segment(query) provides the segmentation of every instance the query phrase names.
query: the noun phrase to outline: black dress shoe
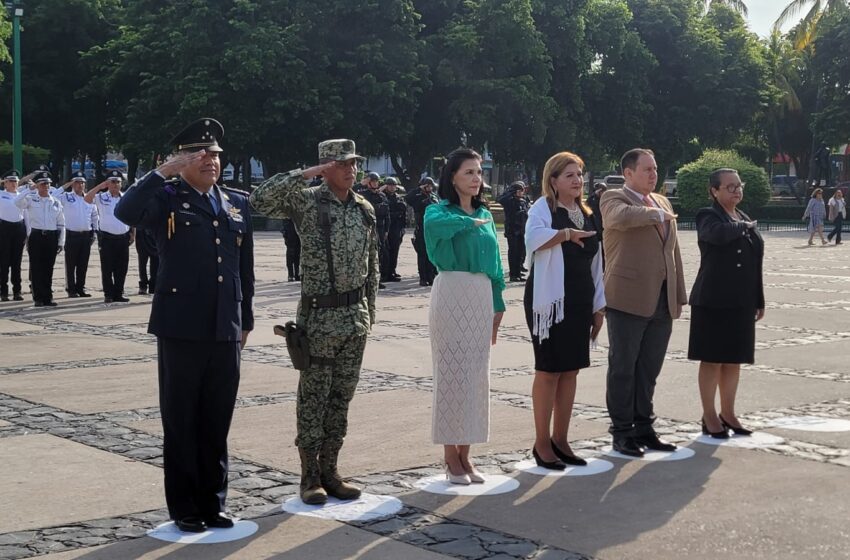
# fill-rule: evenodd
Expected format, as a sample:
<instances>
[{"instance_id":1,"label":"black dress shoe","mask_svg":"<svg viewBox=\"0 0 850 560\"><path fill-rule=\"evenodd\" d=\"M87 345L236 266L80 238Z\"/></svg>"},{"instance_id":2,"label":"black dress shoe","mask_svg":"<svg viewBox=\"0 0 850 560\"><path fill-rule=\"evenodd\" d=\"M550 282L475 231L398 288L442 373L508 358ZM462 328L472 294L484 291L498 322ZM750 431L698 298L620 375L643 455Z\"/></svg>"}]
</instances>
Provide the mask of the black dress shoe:
<instances>
[{"instance_id":1,"label":"black dress shoe","mask_svg":"<svg viewBox=\"0 0 850 560\"><path fill-rule=\"evenodd\" d=\"M735 435L750 436L754 431L741 427L742 426L735 427L726 422L721 415L718 415L721 422L726 429L732 430Z\"/></svg>"},{"instance_id":2,"label":"black dress shoe","mask_svg":"<svg viewBox=\"0 0 850 560\"><path fill-rule=\"evenodd\" d=\"M701 421L702 434L708 435L715 439L728 439L729 437L728 428L727 430L724 424L724 429L718 432L710 432L707 427L704 418Z\"/></svg>"},{"instance_id":3,"label":"black dress shoe","mask_svg":"<svg viewBox=\"0 0 850 560\"><path fill-rule=\"evenodd\" d=\"M424 287L429 286L429 284L428 282L424 280L420 280L418 285Z\"/></svg>"},{"instance_id":4,"label":"black dress shoe","mask_svg":"<svg viewBox=\"0 0 850 560\"><path fill-rule=\"evenodd\" d=\"M201 533L206 531L207 527L206 523L200 517L190 516L181 519L175 520L175 524L182 532L197 533Z\"/></svg>"},{"instance_id":5,"label":"black dress shoe","mask_svg":"<svg viewBox=\"0 0 850 560\"><path fill-rule=\"evenodd\" d=\"M34 307L42 307L46 304L44 302L40 301L35 301L34 303Z\"/></svg>"},{"instance_id":6,"label":"black dress shoe","mask_svg":"<svg viewBox=\"0 0 850 560\"><path fill-rule=\"evenodd\" d=\"M114 302L118 302L125 303L130 301L129 299L123 296L117 296L119 297L114 297L113 300Z\"/></svg>"},{"instance_id":7,"label":"black dress shoe","mask_svg":"<svg viewBox=\"0 0 850 560\"><path fill-rule=\"evenodd\" d=\"M399 280L401 280L402 276L396 273L394 273L390 276L393 278Z\"/></svg>"},{"instance_id":8,"label":"black dress shoe","mask_svg":"<svg viewBox=\"0 0 850 560\"><path fill-rule=\"evenodd\" d=\"M9 299L8 295L3 295L1 296L0 297L0 301L7 302L9 301Z\"/></svg>"},{"instance_id":9,"label":"black dress shoe","mask_svg":"<svg viewBox=\"0 0 850 560\"><path fill-rule=\"evenodd\" d=\"M147 292L146 288L140 287L138 291L138 295L146 295L147 293Z\"/></svg>"},{"instance_id":10,"label":"black dress shoe","mask_svg":"<svg viewBox=\"0 0 850 560\"><path fill-rule=\"evenodd\" d=\"M678 446L661 441L655 433L648 435L635 437L634 439L637 444L650 450L666 452L672 452L676 450Z\"/></svg>"},{"instance_id":11,"label":"black dress shoe","mask_svg":"<svg viewBox=\"0 0 850 560\"><path fill-rule=\"evenodd\" d=\"M12 299L15 301L23 301L23 299L24 299L20 293L16 293L18 294L14 294Z\"/></svg>"},{"instance_id":12,"label":"black dress shoe","mask_svg":"<svg viewBox=\"0 0 850 560\"><path fill-rule=\"evenodd\" d=\"M385 279L384 282L399 282L401 281L401 277L398 277L392 276Z\"/></svg>"},{"instance_id":13,"label":"black dress shoe","mask_svg":"<svg viewBox=\"0 0 850 560\"><path fill-rule=\"evenodd\" d=\"M643 450L634 439L636 438L627 438L619 440L614 439L612 446L613 450L621 454L639 458L644 456Z\"/></svg>"},{"instance_id":14,"label":"black dress shoe","mask_svg":"<svg viewBox=\"0 0 850 560\"><path fill-rule=\"evenodd\" d=\"M51 300L44 302L44 306L52 307L56 307L58 305L55 301Z\"/></svg>"},{"instance_id":15,"label":"black dress shoe","mask_svg":"<svg viewBox=\"0 0 850 560\"><path fill-rule=\"evenodd\" d=\"M68 297L71 298L76 298L80 297L79 294L78 294L74 292L68 292Z\"/></svg>"},{"instance_id":16,"label":"black dress shoe","mask_svg":"<svg viewBox=\"0 0 850 560\"><path fill-rule=\"evenodd\" d=\"M561 461L567 465L576 466L586 466L587 462L583 459L574 455L569 455L565 453L556 445L554 441L551 441L552 448L554 453Z\"/></svg>"},{"instance_id":17,"label":"black dress shoe","mask_svg":"<svg viewBox=\"0 0 850 560\"><path fill-rule=\"evenodd\" d=\"M80 291L79 293L78 291L78 296L84 298L92 297L91 294L84 291Z\"/></svg>"},{"instance_id":18,"label":"black dress shoe","mask_svg":"<svg viewBox=\"0 0 850 560\"><path fill-rule=\"evenodd\" d=\"M210 517L205 517L204 520L207 526L213 528L232 528L234 525L234 521L229 517L222 513L218 513L214 516Z\"/></svg>"},{"instance_id":19,"label":"black dress shoe","mask_svg":"<svg viewBox=\"0 0 850 560\"><path fill-rule=\"evenodd\" d=\"M564 463L559 460L551 461L544 461L539 455L533 446L532 451L533 457L537 465L544 468L552 470L565 470L566 466Z\"/></svg>"},{"instance_id":20,"label":"black dress shoe","mask_svg":"<svg viewBox=\"0 0 850 560\"><path fill-rule=\"evenodd\" d=\"M386 285L382 284L384 283L379 282L378 287L380 289L386 289Z\"/></svg>"},{"instance_id":21,"label":"black dress shoe","mask_svg":"<svg viewBox=\"0 0 850 560\"><path fill-rule=\"evenodd\" d=\"M113 299L108 297L105 297L104 299L104 303L108 304L113 303Z\"/></svg>"}]
</instances>

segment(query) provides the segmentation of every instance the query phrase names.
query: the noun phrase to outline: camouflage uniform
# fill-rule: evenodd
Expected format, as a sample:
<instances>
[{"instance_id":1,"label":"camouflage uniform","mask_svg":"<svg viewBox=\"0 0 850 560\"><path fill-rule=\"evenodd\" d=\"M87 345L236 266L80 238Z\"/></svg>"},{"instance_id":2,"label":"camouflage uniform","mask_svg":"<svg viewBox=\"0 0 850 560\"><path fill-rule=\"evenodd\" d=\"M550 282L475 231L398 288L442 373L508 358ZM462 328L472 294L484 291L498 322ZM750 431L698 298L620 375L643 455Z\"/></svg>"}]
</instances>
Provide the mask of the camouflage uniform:
<instances>
[{"instance_id":1,"label":"camouflage uniform","mask_svg":"<svg viewBox=\"0 0 850 560\"><path fill-rule=\"evenodd\" d=\"M318 211L314 191L319 188L320 196L330 200L331 240L336 289L341 293L365 286L365 296L357 305L342 307L305 310L299 302L296 322L307 330L311 356L335 359L335 367L311 367L301 372L298 391L296 444L299 448L314 449L329 441L340 445L346 433L348 407L356 389L367 335L375 319L375 301L378 279L378 251L374 228L366 224L363 208L375 224L374 208L362 197L353 192L346 203L340 202L325 183L309 189L300 169L274 176L262 184L251 196L251 202L258 212L270 217L293 219L301 238L302 294L309 296L331 294L324 237L318 225Z\"/></svg>"}]
</instances>

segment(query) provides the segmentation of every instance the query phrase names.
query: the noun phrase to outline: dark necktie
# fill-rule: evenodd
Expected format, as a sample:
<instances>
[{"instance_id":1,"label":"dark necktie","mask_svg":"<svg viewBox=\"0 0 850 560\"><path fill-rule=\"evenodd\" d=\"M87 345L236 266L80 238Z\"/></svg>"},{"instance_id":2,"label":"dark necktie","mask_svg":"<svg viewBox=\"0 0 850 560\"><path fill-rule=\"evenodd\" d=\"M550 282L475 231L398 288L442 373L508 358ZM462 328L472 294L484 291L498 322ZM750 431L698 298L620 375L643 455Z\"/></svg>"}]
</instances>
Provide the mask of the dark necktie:
<instances>
[{"instance_id":1,"label":"dark necktie","mask_svg":"<svg viewBox=\"0 0 850 560\"><path fill-rule=\"evenodd\" d=\"M218 206L216 198L208 193L203 194L204 197L210 205L214 213L216 216L219 212Z\"/></svg>"}]
</instances>

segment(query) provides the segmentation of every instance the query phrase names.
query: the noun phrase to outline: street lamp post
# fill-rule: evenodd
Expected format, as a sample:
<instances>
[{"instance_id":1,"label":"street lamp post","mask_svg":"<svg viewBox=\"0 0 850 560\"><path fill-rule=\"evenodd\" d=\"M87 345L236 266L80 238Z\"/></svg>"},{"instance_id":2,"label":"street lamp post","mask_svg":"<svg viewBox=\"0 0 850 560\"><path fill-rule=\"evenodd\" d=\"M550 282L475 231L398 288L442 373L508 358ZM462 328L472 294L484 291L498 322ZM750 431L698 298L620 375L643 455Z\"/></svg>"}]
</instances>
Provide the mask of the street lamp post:
<instances>
[{"instance_id":1,"label":"street lamp post","mask_svg":"<svg viewBox=\"0 0 850 560\"><path fill-rule=\"evenodd\" d=\"M13 167L23 173L22 148L21 85L21 57L20 34L20 20L23 15L23 0L13 0L5 4L12 18L13 30L13 124Z\"/></svg>"}]
</instances>

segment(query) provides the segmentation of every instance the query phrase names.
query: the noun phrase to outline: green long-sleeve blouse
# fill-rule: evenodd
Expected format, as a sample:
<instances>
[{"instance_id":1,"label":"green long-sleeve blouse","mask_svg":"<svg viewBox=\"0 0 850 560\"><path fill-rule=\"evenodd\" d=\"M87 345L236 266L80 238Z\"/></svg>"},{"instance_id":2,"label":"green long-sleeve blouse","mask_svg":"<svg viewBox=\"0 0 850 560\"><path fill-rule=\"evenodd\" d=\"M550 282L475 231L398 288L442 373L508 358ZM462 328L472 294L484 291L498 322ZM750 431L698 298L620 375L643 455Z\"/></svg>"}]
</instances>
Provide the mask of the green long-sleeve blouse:
<instances>
[{"instance_id":1,"label":"green long-sleeve blouse","mask_svg":"<svg viewBox=\"0 0 850 560\"><path fill-rule=\"evenodd\" d=\"M485 207L481 206L470 215L458 206L445 200L437 204L433 204L427 207L424 217L424 225L425 241L428 257L439 271L460 271L485 274L491 279L494 311L501 312L506 310L502 294L505 285L498 239L492 215ZM488 224L476 227L474 219L490 220Z\"/></svg>"}]
</instances>

